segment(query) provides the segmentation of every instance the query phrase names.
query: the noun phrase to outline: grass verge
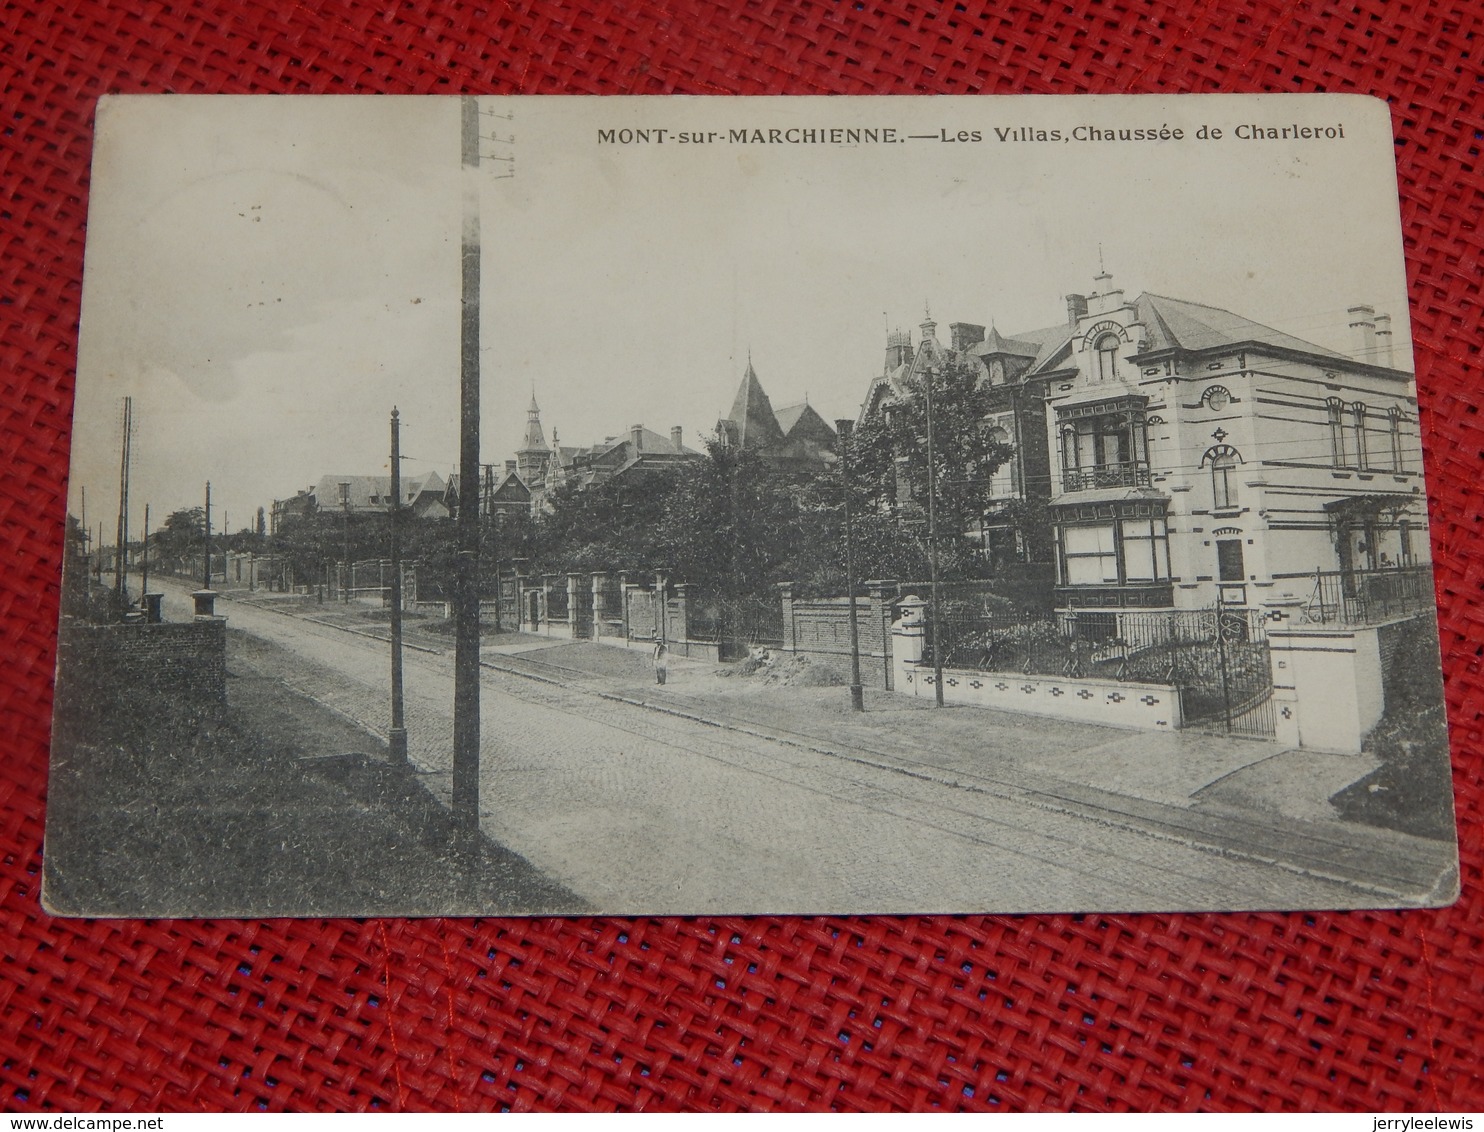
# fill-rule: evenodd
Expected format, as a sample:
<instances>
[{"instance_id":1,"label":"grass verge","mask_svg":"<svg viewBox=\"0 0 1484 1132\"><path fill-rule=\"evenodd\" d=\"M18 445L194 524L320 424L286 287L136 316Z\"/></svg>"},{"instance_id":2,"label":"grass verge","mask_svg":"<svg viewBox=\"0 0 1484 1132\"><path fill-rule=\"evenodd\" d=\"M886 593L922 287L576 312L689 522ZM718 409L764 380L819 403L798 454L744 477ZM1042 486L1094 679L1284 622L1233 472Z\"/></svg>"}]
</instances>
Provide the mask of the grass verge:
<instances>
[{"instance_id":1,"label":"grass verge","mask_svg":"<svg viewBox=\"0 0 1484 1132\"><path fill-rule=\"evenodd\" d=\"M210 709L164 697L90 686L83 672L58 686L59 720L54 738L45 866L47 907L58 914L143 917L499 914L584 911L582 900L549 880L521 857L484 839L466 852L456 852L450 816L411 771L387 764L384 742L272 676L274 646L229 631L227 709Z\"/></svg>"}]
</instances>

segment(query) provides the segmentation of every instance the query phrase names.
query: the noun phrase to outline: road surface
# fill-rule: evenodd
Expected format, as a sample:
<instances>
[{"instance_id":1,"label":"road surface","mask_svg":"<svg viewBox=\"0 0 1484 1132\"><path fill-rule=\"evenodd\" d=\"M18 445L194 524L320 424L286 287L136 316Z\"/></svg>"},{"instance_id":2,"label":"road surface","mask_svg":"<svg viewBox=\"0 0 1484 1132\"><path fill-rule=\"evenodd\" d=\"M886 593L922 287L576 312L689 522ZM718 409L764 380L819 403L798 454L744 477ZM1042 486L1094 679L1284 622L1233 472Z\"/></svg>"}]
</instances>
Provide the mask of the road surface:
<instances>
[{"instance_id":1,"label":"road surface","mask_svg":"<svg viewBox=\"0 0 1484 1132\"><path fill-rule=\"evenodd\" d=\"M1045 804L1044 799L1003 784L970 790L933 778L603 698L586 689L486 669L482 684L481 823L484 832L602 910L632 914L1028 911L1346 907L1375 905L1376 895L1337 878L1309 875L1168 835ZM279 678L383 736L389 725L386 643L257 605L223 600L217 608L231 627L272 642L292 654ZM435 793L447 800L452 756L453 657L409 650L404 657L409 754ZM189 617L185 586L166 585L166 619Z\"/></svg>"}]
</instances>

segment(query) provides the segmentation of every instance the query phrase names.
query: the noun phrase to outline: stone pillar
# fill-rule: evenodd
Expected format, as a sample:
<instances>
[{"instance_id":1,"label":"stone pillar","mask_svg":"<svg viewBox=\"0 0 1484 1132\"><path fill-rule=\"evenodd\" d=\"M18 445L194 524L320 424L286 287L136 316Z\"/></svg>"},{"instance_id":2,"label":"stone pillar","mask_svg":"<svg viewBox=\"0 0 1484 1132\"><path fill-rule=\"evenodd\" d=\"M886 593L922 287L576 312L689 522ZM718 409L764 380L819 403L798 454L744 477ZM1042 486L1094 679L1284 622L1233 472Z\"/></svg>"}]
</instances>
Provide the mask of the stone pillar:
<instances>
[{"instance_id":1,"label":"stone pillar","mask_svg":"<svg viewBox=\"0 0 1484 1132\"><path fill-rule=\"evenodd\" d=\"M163 593L147 593L142 595L146 623L157 624L162 622L162 605Z\"/></svg>"},{"instance_id":2,"label":"stone pillar","mask_svg":"<svg viewBox=\"0 0 1484 1132\"><path fill-rule=\"evenodd\" d=\"M1342 627L1303 625L1268 630L1274 689L1275 738L1286 745L1347 753L1359 753L1367 733L1380 719L1385 707L1378 626Z\"/></svg>"},{"instance_id":3,"label":"stone pillar","mask_svg":"<svg viewBox=\"0 0 1484 1132\"><path fill-rule=\"evenodd\" d=\"M783 633L783 650L790 652L796 652L796 638L793 606L794 598L794 584L790 582L777 583L782 607Z\"/></svg>"},{"instance_id":4,"label":"stone pillar","mask_svg":"<svg viewBox=\"0 0 1484 1132\"><path fill-rule=\"evenodd\" d=\"M191 593L194 603L194 617L199 619L204 618L214 618L214 603L218 595L215 590L203 589Z\"/></svg>"},{"instance_id":5,"label":"stone pillar","mask_svg":"<svg viewBox=\"0 0 1484 1132\"><path fill-rule=\"evenodd\" d=\"M670 640L668 620L667 598L668 580L664 574L656 573L654 583L654 606L657 638L666 641Z\"/></svg>"},{"instance_id":6,"label":"stone pillar","mask_svg":"<svg viewBox=\"0 0 1484 1132\"><path fill-rule=\"evenodd\" d=\"M541 576L540 630L549 636L551 631L550 611L550 596L554 583L555 575L545 574Z\"/></svg>"},{"instance_id":7,"label":"stone pillar","mask_svg":"<svg viewBox=\"0 0 1484 1132\"><path fill-rule=\"evenodd\" d=\"M606 586L607 574L603 572L592 572L591 577L592 609L593 626L592 635L593 640L599 640L603 634L603 622L607 614L607 595Z\"/></svg>"},{"instance_id":8,"label":"stone pillar","mask_svg":"<svg viewBox=\"0 0 1484 1132\"><path fill-rule=\"evenodd\" d=\"M683 655L689 656L688 592L691 587L689 583L678 583L673 587L676 594L676 611L669 627L671 641L678 646L683 642Z\"/></svg>"},{"instance_id":9,"label":"stone pillar","mask_svg":"<svg viewBox=\"0 0 1484 1132\"><path fill-rule=\"evenodd\" d=\"M571 639L579 639L579 618L578 614L582 585L583 575L577 572L568 572L567 579L568 634Z\"/></svg>"},{"instance_id":10,"label":"stone pillar","mask_svg":"<svg viewBox=\"0 0 1484 1132\"><path fill-rule=\"evenodd\" d=\"M870 627L866 639L871 642L871 656L880 656L883 685L886 690L892 690L894 686L892 656L891 604L897 595L898 581L890 579L866 581L869 600L869 613Z\"/></svg>"},{"instance_id":11,"label":"stone pillar","mask_svg":"<svg viewBox=\"0 0 1484 1132\"><path fill-rule=\"evenodd\" d=\"M932 695L930 685L923 684L920 690L918 676L921 671L917 666L925 654L926 620L927 602L914 595L910 595L901 601L899 617L891 624L894 689L910 695Z\"/></svg>"}]
</instances>

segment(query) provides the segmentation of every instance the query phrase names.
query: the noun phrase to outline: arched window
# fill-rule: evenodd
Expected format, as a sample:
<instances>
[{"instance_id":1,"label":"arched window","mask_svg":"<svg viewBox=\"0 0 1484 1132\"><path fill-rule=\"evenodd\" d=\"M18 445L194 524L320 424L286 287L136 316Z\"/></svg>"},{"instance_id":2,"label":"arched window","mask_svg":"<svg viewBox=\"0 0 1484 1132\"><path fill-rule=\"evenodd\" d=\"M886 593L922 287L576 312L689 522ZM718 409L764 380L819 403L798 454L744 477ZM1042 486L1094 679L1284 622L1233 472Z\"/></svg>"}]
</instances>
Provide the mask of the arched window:
<instances>
[{"instance_id":1,"label":"arched window","mask_svg":"<svg viewBox=\"0 0 1484 1132\"><path fill-rule=\"evenodd\" d=\"M1240 454L1228 444L1210 448L1203 457L1202 464L1210 464L1213 488L1213 509L1217 511L1236 507L1238 503L1237 469L1242 462Z\"/></svg>"},{"instance_id":2,"label":"arched window","mask_svg":"<svg viewBox=\"0 0 1484 1132\"><path fill-rule=\"evenodd\" d=\"M1099 337L1095 343L1096 357L1096 375L1098 382L1117 379L1117 370L1119 339L1117 335L1110 332Z\"/></svg>"},{"instance_id":3,"label":"arched window","mask_svg":"<svg viewBox=\"0 0 1484 1132\"><path fill-rule=\"evenodd\" d=\"M1333 461L1337 467L1346 467L1351 465L1351 450L1344 421L1344 404L1341 399L1332 397L1326 400L1327 415L1331 438Z\"/></svg>"},{"instance_id":4,"label":"arched window","mask_svg":"<svg viewBox=\"0 0 1484 1132\"><path fill-rule=\"evenodd\" d=\"M1356 402L1351 407L1351 424L1354 434L1355 467L1364 469L1369 465L1367 446L1366 425L1368 408L1364 403Z\"/></svg>"}]
</instances>

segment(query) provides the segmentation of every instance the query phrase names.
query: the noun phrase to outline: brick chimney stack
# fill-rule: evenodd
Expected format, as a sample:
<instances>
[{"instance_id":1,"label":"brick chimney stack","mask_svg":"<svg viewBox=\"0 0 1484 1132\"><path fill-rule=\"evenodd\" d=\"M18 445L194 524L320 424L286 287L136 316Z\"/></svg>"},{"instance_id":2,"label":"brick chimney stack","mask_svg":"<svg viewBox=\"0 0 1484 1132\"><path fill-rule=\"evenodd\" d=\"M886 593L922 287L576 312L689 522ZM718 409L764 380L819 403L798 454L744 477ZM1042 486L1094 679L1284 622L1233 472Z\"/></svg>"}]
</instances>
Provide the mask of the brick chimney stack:
<instances>
[{"instance_id":1,"label":"brick chimney stack","mask_svg":"<svg viewBox=\"0 0 1484 1132\"><path fill-rule=\"evenodd\" d=\"M636 424L631 427L631 440L635 455L642 451L642 438L643 428L642 424Z\"/></svg>"},{"instance_id":2,"label":"brick chimney stack","mask_svg":"<svg viewBox=\"0 0 1484 1132\"><path fill-rule=\"evenodd\" d=\"M961 322L950 323L951 346L956 351L963 352L984 341L985 337L985 326Z\"/></svg>"},{"instance_id":3,"label":"brick chimney stack","mask_svg":"<svg viewBox=\"0 0 1484 1132\"><path fill-rule=\"evenodd\" d=\"M678 454L682 449L682 427L678 425L671 427L670 433L672 446Z\"/></svg>"},{"instance_id":4,"label":"brick chimney stack","mask_svg":"<svg viewBox=\"0 0 1484 1132\"><path fill-rule=\"evenodd\" d=\"M1067 314L1069 328L1075 328L1079 320L1088 314L1088 304L1087 297L1082 294L1070 294L1066 296Z\"/></svg>"}]
</instances>

